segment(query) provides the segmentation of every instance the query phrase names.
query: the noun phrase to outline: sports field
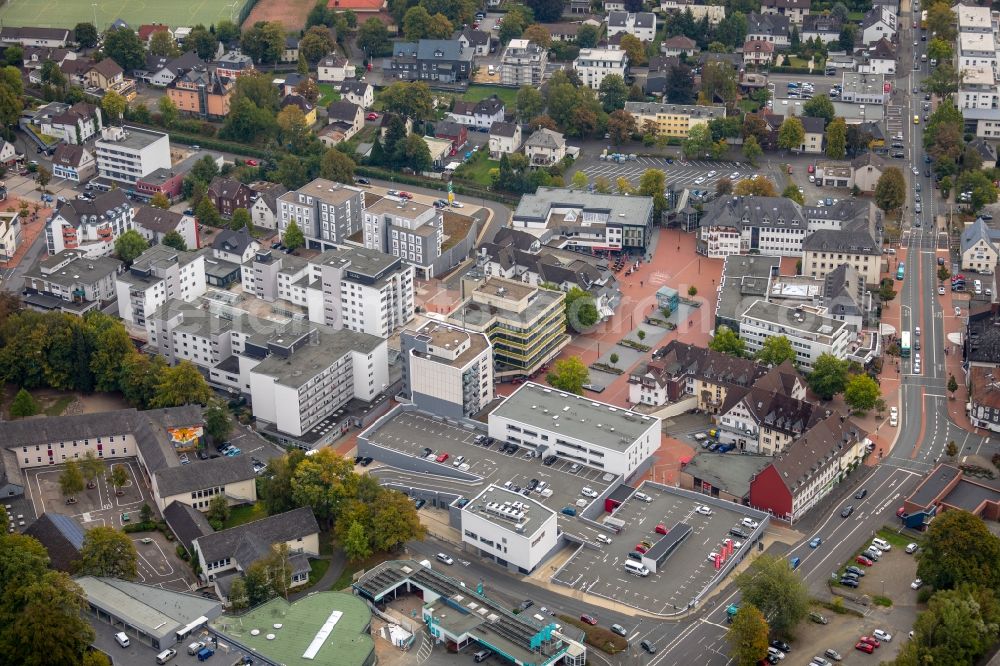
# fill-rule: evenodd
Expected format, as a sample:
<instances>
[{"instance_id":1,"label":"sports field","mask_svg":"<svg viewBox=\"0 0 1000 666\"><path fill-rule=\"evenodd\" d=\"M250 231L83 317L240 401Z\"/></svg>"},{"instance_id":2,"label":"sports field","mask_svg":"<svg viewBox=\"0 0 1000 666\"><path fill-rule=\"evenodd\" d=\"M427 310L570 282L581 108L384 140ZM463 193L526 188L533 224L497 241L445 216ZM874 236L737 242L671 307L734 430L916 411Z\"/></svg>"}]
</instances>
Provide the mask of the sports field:
<instances>
[{"instance_id":1,"label":"sports field","mask_svg":"<svg viewBox=\"0 0 1000 666\"><path fill-rule=\"evenodd\" d=\"M136 30L142 24L163 23L172 27L193 26L200 23L206 26L228 19L238 21L242 7L253 0L1 0L0 19L5 26L60 27L72 29L78 22L93 22L101 32L120 18Z\"/></svg>"}]
</instances>

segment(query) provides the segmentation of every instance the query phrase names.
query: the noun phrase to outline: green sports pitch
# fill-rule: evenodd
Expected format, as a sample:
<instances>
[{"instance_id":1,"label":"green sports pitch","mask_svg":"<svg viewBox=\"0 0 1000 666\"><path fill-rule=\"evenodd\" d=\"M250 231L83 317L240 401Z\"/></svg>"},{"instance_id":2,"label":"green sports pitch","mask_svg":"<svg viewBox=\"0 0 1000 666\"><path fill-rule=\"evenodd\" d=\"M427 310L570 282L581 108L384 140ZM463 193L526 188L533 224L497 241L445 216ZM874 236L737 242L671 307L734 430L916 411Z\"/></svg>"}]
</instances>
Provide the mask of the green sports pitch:
<instances>
[{"instance_id":1,"label":"green sports pitch","mask_svg":"<svg viewBox=\"0 0 1000 666\"><path fill-rule=\"evenodd\" d=\"M119 18L135 29L144 24L161 23L174 27L216 24L223 20L239 21L246 5L253 4L255 0L2 0L0 7L0 21L4 26L17 27L58 27L71 29L77 24L83 22L94 23L102 32Z\"/></svg>"}]
</instances>

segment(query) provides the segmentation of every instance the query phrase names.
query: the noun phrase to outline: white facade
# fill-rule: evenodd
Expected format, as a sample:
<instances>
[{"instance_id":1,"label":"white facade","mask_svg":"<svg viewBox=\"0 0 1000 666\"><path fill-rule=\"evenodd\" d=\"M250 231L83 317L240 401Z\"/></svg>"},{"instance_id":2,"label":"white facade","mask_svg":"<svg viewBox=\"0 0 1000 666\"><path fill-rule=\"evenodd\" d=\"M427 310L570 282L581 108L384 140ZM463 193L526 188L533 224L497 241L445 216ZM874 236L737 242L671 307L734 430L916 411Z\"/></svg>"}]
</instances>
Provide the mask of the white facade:
<instances>
[{"instance_id":1,"label":"white facade","mask_svg":"<svg viewBox=\"0 0 1000 666\"><path fill-rule=\"evenodd\" d=\"M120 235L133 228L135 215L133 207L120 192L110 192L99 196L92 204L75 201L60 205L56 212L48 222L45 229L47 250L51 256L67 249L76 249L91 257L110 256L114 251L114 242Z\"/></svg>"},{"instance_id":2,"label":"white facade","mask_svg":"<svg viewBox=\"0 0 1000 666\"><path fill-rule=\"evenodd\" d=\"M622 33L631 35L644 42L652 42L656 34L656 16L651 12L632 13L624 12L612 12L608 14L607 25L607 34L609 38Z\"/></svg>"},{"instance_id":3,"label":"white facade","mask_svg":"<svg viewBox=\"0 0 1000 666\"><path fill-rule=\"evenodd\" d=\"M973 271L980 272L984 270L993 270L1000 259L996 246L987 239L981 238L965 249L962 254L961 259L961 270L966 271Z\"/></svg>"},{"instance_id":4,"label":"white facade","mask_svg":"<svg viewBox=\"0 0 1000 666\"><path fill-rule=\"evenodd\" d=\"M493 357L491 344L485 334L469 331L437 321L430 321L415 331L405 330L401 336L404 371L404 391L412 402L424 411L447 417L471 417L487 406L493 399Z\"/></svg>"},{"instance_id":5,"label":"white facade","mask_svg":"<svg viewBox=\"0 0 1000 666\"><path fill-rule=\"evenodd\" d=\"M102 129L101 138L96 141L95 148L98 170L99 174L106 178L130 184L158 169L171 169L169 136L164 133L127 126L109 126Z\"/></svg>"},{"instance_id":6,"label":"white facade","mask_svg":"<svg viewBox=\"0 0 1000 666\"><path fill-rule=\"evenodd\" d=\"M993 34L973 33L960 33L958 41L958 70L964 70L968 68L987 67L996 73L997 69L997 56L995 39Z\"/></svg>"},{"instance_id":7,"label":"white facade","mask_svg":"<svg viewBox=\"0 0 1000 666\"><path fill-rule=\"evenodd\" d=\"M206 292L206 284L204 255L206 251L192 252L179 251L164 245L157 245L145 252L133 262L131 269L116 278L116 288L120 318L128 324L144 327L147 316L171 299L192 302Z\"/></svg>"},{"instance_id":8,"label":"white facade","mask_svg":"<svg viewBox=\"0 0 1000 666\"><path fill-rule=\"evenodd\" d=\"M616 47L603 48L582 49L574 63L574 68L577 72L583 84L597 91L606 75L616 74L625 79L628 67L628 58L626 52Z\"/></svg>"},{"instance_id":9,"label":"white facade","mask_svg":"<svg viewBox=\"0 0 1000 666\"><path fill-rule=\"evenodd\" d=\"M699 236L705 250L705 255L710 258L724 258L728 256L741 254L741 234L738 228L729 226L706 226L699 229Z\"/></svg>"},{"instance_id":10,"label":"white facade","mask_svg":"<svg viewBox=\"0 0 1000 666\"><path fill-rule=\"evenodd\" d=\"M497 160L505 154L513 154L519 150L523 141L521 128L519 124L513 124L509 134L504 132L490 133L489 138L489 144L490 158Z\"/></svg>"},{"instance_id":11,"label":"white facade","mask_svg":"<svg viewBox=\"0 0 1000 666\"><path fill-rule=\"evenodd\" d=\"M861 25L861 33L862 43L867 46L885 38L892 42L897 30L897 16L887 7L879 5L874 7L866 16Z\"/></svg>"},{"instance_id":12,"label":"white facade","mask_svg":"<svg viewBox=\"0 0 1000 666\"><path fill-rule=\"evenodd\" d=\"M18 212L11 211L0 213L0 258L7 259L11 258L15 255L21 236L21 226Z\"/></svg>"},{"instance_id":13,"label":"white facade","mask_svg":"<svg viewBox=\"0 0 1000 666\"><path fill-rule=\"evenodd\" d=\"M660 420L655 417L631 413L617 407L532 383L525 383L489 415L489 434L501 441L512 441L534 450L543 456L552 455L628 478L660 445Z\"/></svg>"},{"instance_id":14,"label":"white facade","mask_svg":"<svg viewBox=\"0 0 1000 666\"><path fill-rule=\"evenodd\" d=\"M491 485L461 510L462 541L476 548L483 555L503 562L526 574L532 572L558 544L557 514L546 506L505 489Z\"/></svg>"},{"instance_id":15,"label":"white facade","mask_svg":"<svg viewBox=\"0 0 1000 666\"><path fill-rule=\"evenodd\" d=\"M796 360L803 371L810 371L821 354L828 353L841 360L846 359L853 334L849 326L845 323L803 307L793 308L763 301L756 301L741 317L739 336L744 340L748 354L755 354L768 338L780 336L787 337L796 353Z\"/></svg>"},{"instance_id":16,"label":"white facade","mask_svg":"<svg viewBox=\"0 0 1000 666\"><path fill-rule=\"evenodd\" d=\"M962 70L962 76L957 95L957 104L960 109L995 109L1000 108L1000 95L992 68L985 66L969 67Z\"/></svg>"}]
</instances>

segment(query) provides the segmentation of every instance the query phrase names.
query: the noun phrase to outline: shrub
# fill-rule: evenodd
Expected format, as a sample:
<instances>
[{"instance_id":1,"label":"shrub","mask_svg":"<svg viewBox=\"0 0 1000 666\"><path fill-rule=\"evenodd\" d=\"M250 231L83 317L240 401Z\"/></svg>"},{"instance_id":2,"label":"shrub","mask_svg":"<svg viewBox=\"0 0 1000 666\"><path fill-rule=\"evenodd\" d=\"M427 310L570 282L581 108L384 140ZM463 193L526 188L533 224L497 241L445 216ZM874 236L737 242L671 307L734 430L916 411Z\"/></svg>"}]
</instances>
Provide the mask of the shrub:
<instances>
[{"instance_id":1,"label":"shrub","mask_svg":"<svg viewBox=\"0 0 1000 666\"><path fill-rule=\"evenodd\" d=\"M585 634L585 642L600 650L609 654L615 654L626 650L628 646L628 639L615 634L605 627L590 625L574 617L560 614L558 618L565 623L581 629Z\"/></svg>"},{"instance_id":2,"label":"shrub","mask_svg":"<svg viewBox=\"0 0 1000 666\"><path fill-rule=\"evenodd\" d=\"M122 528L125 533L131 533L155 531L158 529L158 525L152 521L148 521L146 522L139 522L132 524L126 525Z\"/></svg>"},{"instance_id":3,"label":"shrub","mask_svg":"<svg viewBox=\"0 0 1000 666\"><path fill-rule=\"evenodd\" d=\"M183 545L177 544L176 549L177 554L182 560L189 561L189 556L186 549Z\"/></svg>"},{"instance_id":4,"label":"shrub","mask_svg":"<svg viewBox=\"0 0 1000 666\"><path fill-rule=\"evenodd\" d=\"M887 597L877 595L873 597L873 603L878 606L890 607L894 604L891 599Z\"/></svg>"}]
</instances>

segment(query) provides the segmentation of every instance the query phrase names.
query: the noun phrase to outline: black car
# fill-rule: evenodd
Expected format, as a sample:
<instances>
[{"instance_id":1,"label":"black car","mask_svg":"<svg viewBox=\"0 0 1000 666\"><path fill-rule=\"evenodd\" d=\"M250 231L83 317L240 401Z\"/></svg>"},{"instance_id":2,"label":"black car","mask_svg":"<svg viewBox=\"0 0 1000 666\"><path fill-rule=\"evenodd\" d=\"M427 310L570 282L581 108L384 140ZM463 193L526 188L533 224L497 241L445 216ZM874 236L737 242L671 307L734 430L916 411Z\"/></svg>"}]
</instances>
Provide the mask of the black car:
<instances>
[{"instance_id":1,"label":"black car","mask_svg":"<svg viewBox=\"0 0 1000 666\"><path fill-rule=\"evenodd\" d=\"M640 644L641 648L650 654L655 654L657 650L655 646L650 641L646 640L642 640Z\"/></svg>"},{"instance_id":2,"label":"black car","mask_svg":"<svg viewBox=\"0 0 1000 666\"><path fill-rule=\"evenodd\" d=\"M202 460L207 460L208 458L208 453L203 449L199 449L197 453L197 457Z\"/></svg>"},{"instance_id":3,"label":"black car","mask_svg":"<svg viewBox=\"0 0 1000 666\"><path fill-rule=\"evenodd\" d=\"M363 461L364 457L365 456L356 456L354 460L354 465L358 465Z\"/></svg>"},{"instance_id":4,"label":"black car","mask_svg":"<svg viewBox=\"0 0 1000 666\"><path fill-rule=\"evenodd\" d=\"M859 586L859 582L852 578L843 578L839 581L841 585L852 588L856 588Z\"/></svg>"},{"instance_id":5,"label":"black car","mask_svg":"<svg viewBox=\"0 0 1000 666\"><path fill-rule=\"evenodd\" d=\"M369 179L360 177L355 179L356 184L366 185L370 185L371 184Z\"/></svg>"},{"instance_id":6,"label":"black car","mask_svg":"<svg viewBox=\"0 0 1000 666\"><path fill-rule=\"evenodd\" d=\"M370 457L366 457L364 458L363 458L361 462L360 461L361 466L366 467L372 463L374 458Z\"/></svg>"},{"instance_id":7,"label":"black car","mask_svg":"<svg viewBox=\"0 0 1000 666\"><path fill-rule=\"evenodd\" d=\"M848 518L853 512L854 508L852 505L848 505L841 513L842 518Z\"/></svg>"},{"instance_id":8,"label":"black car","mask_svg":"<svg viewBox=\"0 0 1000 666\"><path fill-rule=\"evenodd\" d=\"M194 210L190 208L187 209L183 211L184 216L185 215L194 215ZM90 189L89 187L86 189Z\"/></svg>"},{"instance_id":9,"label":"black car","mask_svg":"<svg viewBox=\"0 0 1000 666\"><path fill-rule=\"evenodd\" d=\"M426 500L422 499L417 499L415 502L415 509L419 511L422 507L426 505Z\"/></svg>"},{"instance_id":10,"label":"black car","mask_svg":"<svg viewBox=\"0 0 1000 666\"><path fill-rule=\"evenodd\" d=\"M528 485L528 489L532 491L534 491L537 487L540 481L536 478L532 478L529 483Z\"/></svg>"},{"instance_id":11,"label":"black car","mask_svg":"<svg viewBox=\"0 0 1000 666\"><path fill-rule=\"evenodd\" d=\"M928 168L927 167L924 171L924 177L925 177L929 178L931 175L930 169Z\"/></svg>"},{"instance_id":12,"label":"black car","mask_svg":"<svg viewBox=\"0 0 1000 666\"><path fill-rule=\"evenodd\" d=\"M846 568L846 573L856 574L854 575L861 577L865 576L865 572L862 568L851 565Z\"/></svg>"},{"instance_id":13,"label":"black car","mask_svg":"<svg viewBox=\"0 0 1000 666\"><path fill-rule=\"evenodd\" d=\"M773 647L783 652L788 653L791 651L791 647L785 642L778 640L774 640L769 644Z\"/></svg>"},{"instance_id":14,"label":"black car","mask_svg":"<svg viewBox=\"0 0 1000 666\"><path fill-rule=\"evenodd\" d=\"M765 659L769 664L774 665L779 664L780 658L773 654L768 654Z\"/></svg>"},{"instance_id":15,"label":"black car","mask_svg":"<svg viewBox=\"0 0 1000 666\"><path fill-rule=\"evenodd\" d=\"M423 450L424 457L431 455L433 453L433 449L429 447L425 447Z\"/></svg>"},{"instance_id":16,"label":"black car","mask_svg":"<svg viewBox=\"0 0 1000 666\"><path fill-rule=\"evenodd\" d=\"M866 496L867 492L866 488L861 488L855 495L855 499L862 499Z\"/></svg>"},{"instance_id":17,"label":"black car","mask_svg":"<svg viewBox=\"0 0 1000 666\"><path fill-rule=\"evenodd\" d=\"M552 455L547 457L543 460L543 465L548 466L550 466L556 462L558 456Z\"/></svg>"},{"instance_id":18,"label":"black car","mask_svg":"<svg viewBox=\"0 0 1000 666\"><path fill-rule=\"evenodd\" d=\"M521 610L526 610L528 609L534 605L533 601L529 599L526 599L521 602L520 607Z\"/></svg>"}]
</instances>

